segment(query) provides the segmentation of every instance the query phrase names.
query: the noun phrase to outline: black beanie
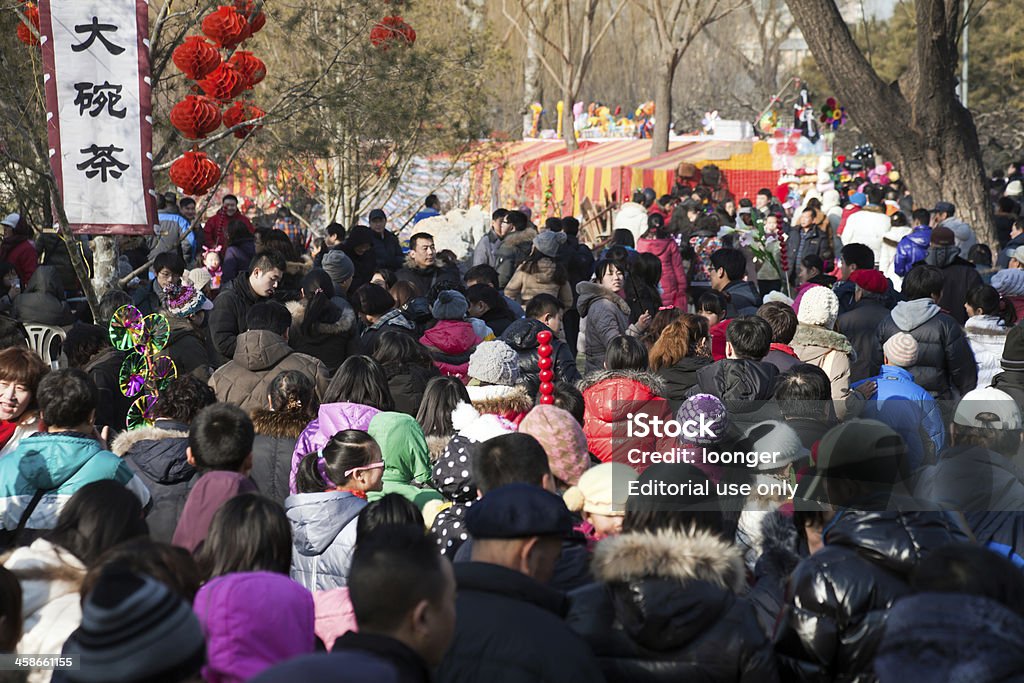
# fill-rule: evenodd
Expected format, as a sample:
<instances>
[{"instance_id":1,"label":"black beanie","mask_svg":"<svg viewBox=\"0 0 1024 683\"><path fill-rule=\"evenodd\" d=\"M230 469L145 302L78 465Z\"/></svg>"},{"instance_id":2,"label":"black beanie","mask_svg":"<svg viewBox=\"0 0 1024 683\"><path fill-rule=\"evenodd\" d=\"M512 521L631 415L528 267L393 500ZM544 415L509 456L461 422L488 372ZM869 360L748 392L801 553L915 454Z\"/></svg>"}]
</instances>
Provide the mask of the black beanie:
<instances>
[{"instance_id":1,"label":"black beanie","mask_svg":"<svg viewBox=\"0 0 1024 683\"><path fill-rule=\"evenodd\" d=\"M1009 371L1024 371L1024 328L1020 325L1016 325L1008 333L1005 341L1001 363L1003 369Z\"/></svg>"}]
</instances>

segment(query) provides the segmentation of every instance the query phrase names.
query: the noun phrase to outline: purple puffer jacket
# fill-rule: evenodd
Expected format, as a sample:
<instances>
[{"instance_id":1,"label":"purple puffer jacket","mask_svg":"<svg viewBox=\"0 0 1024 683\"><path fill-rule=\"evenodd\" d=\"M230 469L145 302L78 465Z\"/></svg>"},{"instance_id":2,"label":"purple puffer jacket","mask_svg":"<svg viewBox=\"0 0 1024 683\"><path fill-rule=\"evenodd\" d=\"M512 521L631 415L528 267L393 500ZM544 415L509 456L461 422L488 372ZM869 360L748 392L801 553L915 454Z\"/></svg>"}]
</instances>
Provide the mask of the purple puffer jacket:
<instances>
[{"instance_id":1,"label":"purple puffer jacket","mask_svg":"<svg viewBox=\"0 0 1024 683\"><path fill-rule=\"evenodd\" d=\"M212 579L199 590L194 601L194 610L202 626L207 645L207 662L202 671L203 680L209 683L242 683L278 663L314 651L314 602L312 594L302 586L284 575L270 572L245 572L229 574Z\"/></svg>"},{"instance_id":2,"label":"purple puffer jacket","mask_svg":"<svg viewBox=\"0 0 1024 683\"><path fill-rule=\"evenodd\" d=\"M298 438L293 453L289 479L290 493L297 493L296 475L299 464L304 456L321 448L337 433L344 430L353 429L367 431L371 421L380 411L375 408L360 404L342 402L321 405L317 418L310 422Z\"/></svg>"}]
</instances>

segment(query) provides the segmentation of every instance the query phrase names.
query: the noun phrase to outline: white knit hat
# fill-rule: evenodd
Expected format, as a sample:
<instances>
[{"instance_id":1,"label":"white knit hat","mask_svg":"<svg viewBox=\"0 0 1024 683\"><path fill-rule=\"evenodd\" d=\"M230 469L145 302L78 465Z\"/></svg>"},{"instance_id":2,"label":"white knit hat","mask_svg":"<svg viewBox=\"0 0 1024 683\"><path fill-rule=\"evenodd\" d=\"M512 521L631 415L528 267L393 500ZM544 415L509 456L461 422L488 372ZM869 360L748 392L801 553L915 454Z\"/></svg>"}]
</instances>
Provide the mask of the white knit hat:
<instances>
[{"instance_id":1,"label":"white knit hat","mask_svg":"<svg viewBox=\"0 0 1024 683\"><path fill-rule=\"evenodd\" d=\"M905 332L897 332L884 342L883 351L888 364L894 366L905 368L912 367L917 361L919 353L919 344L913 336Z\"/></svg>"},{"instance_id":2,"label":"white knit hat","mask_svg":"<svg viewBox=\"0 0 1024 683\"><path fill-rule=\"evenodd\" d=\"M471 378L490 384L512 386L519 380L518 353L503 341L496 340L481 342L469 358L468 374Z\"/></svg>"},{"instance_id":3,"label":"white knit hat","mask_svg":"<svg viewBox=\"0 0 1024 683\"><path fill-rule=\"evenodd\" d=\"M775 470L809 455L809 451L803 445L798 434L789 426L779 421L769 420L754 425L747 431L745 436L751 443L751 450L758 453L769 453L772 457L769 463L759 459L758 470Z\"/></svg>"},{"instance_id":4,"label":"white knit hat","mask_svg":"<svg viewBox=\"0 0 1024 683\"><path fill-rule=\"evenodd\" d=\"M839 303L838 299L831 289L823 286L815 286L806 291L799 302L799 308L797 312L798 322L808 325L823 327L827 329L833 328L839 312Z\"/></svg>"},{"instance_id":5,"label":"white knit hat","mask_svg":"<svg viewBox=\"0 0 1024 683\"><path fill-rule=\"evenodd\" d=\"M580 476L578 484L567 489L563 495L563 500L569 509L576 512L580 511L607 516L624 516L626 502L629 495L629 482L638 479L636 471L624 463L606 462L589 469Z\"/></svg>"}]
</instances>

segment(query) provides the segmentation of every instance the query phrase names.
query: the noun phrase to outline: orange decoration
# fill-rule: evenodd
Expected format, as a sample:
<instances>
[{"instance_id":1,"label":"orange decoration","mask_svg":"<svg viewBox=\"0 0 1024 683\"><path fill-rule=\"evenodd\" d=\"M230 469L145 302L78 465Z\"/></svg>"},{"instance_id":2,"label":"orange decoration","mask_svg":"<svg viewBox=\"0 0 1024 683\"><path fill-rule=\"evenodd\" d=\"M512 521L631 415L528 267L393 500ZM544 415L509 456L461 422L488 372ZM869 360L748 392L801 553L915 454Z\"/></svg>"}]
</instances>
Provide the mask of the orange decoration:
<instances>
[{"instance_id":1,"label":"orange decoration","mask_svg":"<svg viewBox=\"0 0 1024 683\"><path fill-rule=\"evenodd\" d=\"M263 80L266 75L266 67L263 61L253 55L251 51L238 50L233 54L228 63L234 66L238 71L244 75L250 88Z\"/></svg>"},{"instance_id":2,"label":"orange decoration","mask_svg":"<svg viewBox=\"0 0 1024 683\"><path fill-rule=\"evenodd\" d=\"M249 28L244 16L237 11L234 6L219 6L217 10L213 11L204 18L202 24L203 33L212 40L219 47L230 48L236 46L249 36Z\"/></svg>"},{"instance_id":3,"label":"orange decoration","mask_svg":"<svg viewBox=\"0 0 1024 683\"><path fill-rule=\"evenodd\" d=\"M208 96L221 101L228 101L236 97L244 91L247 86L247 81L244 75L231 64L223 63L202 80L197 83Z\"/></svg>"},{"instance_id":4,"label":"orange decoration","mask_svg":"<svg viewBox=\"0 0 1024 683\"><path fill-rule=\"evenodd\" d=\"M171 109L169 118L173 126L181 132L183 136L189 139L199 139L212 132L220 126L221 120L221 113L216 101L204 96L189 95Z\"/></svg>"},{"instance_id":5,"label":"orange decoration","mask_svg":"<svg viewBox=\"0 0 1024 683\"><path fill-rule=\"evenodd\" d=\"M243 122L261 119L265 116L265 112L254 105L235 102L232 106L225 111L223 115L223 122L226 128L231 128ZM241 127L233 133L236 138L242 139L256 130L258 130L261 126L250 125Z\"/></svg>"},{"instance_id":6,"label":"orange decoration","mask_svg":"<svg viewBox=\"0 0 1024 683\"><path fill-rule=\"evenodd\" d=\"M182 44L175 48L172 54L172 59L175 65L189 78L193 80L200 80L213 71L221 64L221 56L217 49L201 36L188 36Z\"/></svg>"},{"instance_id":7,"label":"orange decoration","mask_svg":"<svg viewBox=\"0 0 1024 683\"><path fill-rule=\"evenodd\" d=\"M29 46L38 45L39 41L31 31L19 17L16 30L16 35L20 41ZM23 10L25 16L38 32L40 28L40 21L38 8L32 3L26 3Z\"/></svg>"},{"instance_id":8,"label":"orange decoration","mask_svg":"<svg viewBox=\"0 0 1024 683\"><path fill-rule=\"evenodd\" d=\"M185 152L183 156L173 162L170 167L169 174L171 179L186 195L199 196L204 194L217 183L221 175L220 169L216 163L209 159L204 152Z\"/></svg>"}]
</instances>

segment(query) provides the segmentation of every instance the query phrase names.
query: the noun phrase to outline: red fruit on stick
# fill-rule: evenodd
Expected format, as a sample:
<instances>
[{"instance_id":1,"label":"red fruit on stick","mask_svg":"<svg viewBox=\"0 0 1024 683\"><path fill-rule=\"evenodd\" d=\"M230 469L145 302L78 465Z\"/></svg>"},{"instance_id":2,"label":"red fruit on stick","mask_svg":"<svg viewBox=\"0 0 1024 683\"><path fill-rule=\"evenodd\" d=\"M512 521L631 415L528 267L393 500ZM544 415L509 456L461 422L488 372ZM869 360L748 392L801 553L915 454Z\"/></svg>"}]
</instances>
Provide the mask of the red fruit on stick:
<instances>
[{"instance_id":1,"label":"red fruit on stick","mask_svg":"<svg viewBox=\"0 0 1024 683\"><path fill-rule=\"evenodd\" d=\"M182 44L175 48L172 54L172 61L188 78L198 81L214 71L221 63L221 56L218 50L201 36L188 36Z\"/></svg>"},{"instance_id":2,"label":"red fruit on stick","mask_svg":"<svg viewBox=\"0 0 1024 683\"><path fill-rule=\"evenodd\" d=\"M221 114L217 102L206 96L189 95L171 109L169 118L173 126L181 132L183 136L189 139L199 139L212 132L220 126L221 120Z\"/></svg>"}]
</instances>

